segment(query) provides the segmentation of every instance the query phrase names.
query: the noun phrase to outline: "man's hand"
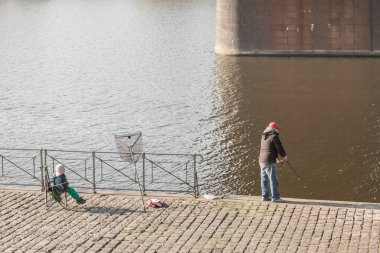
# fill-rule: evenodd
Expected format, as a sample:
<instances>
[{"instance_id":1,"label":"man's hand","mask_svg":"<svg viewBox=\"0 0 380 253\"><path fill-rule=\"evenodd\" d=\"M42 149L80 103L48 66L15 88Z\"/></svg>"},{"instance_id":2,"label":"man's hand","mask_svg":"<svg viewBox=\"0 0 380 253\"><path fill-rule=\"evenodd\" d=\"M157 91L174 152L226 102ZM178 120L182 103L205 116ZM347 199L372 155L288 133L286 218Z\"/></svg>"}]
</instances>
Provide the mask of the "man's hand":
<instances>
[{"instance_id":1,"label":"man's hand","mask_svg":"<svg viewBox=\"0 0 380 253\"><path fill-rule=\"evenodd\" d=\"M287 156L284 156L284 158L283 156L281 160L277 159L276 160L277 163L281 164L285 161L289 161L288 160Z\"/></svg>"}]
</instances>

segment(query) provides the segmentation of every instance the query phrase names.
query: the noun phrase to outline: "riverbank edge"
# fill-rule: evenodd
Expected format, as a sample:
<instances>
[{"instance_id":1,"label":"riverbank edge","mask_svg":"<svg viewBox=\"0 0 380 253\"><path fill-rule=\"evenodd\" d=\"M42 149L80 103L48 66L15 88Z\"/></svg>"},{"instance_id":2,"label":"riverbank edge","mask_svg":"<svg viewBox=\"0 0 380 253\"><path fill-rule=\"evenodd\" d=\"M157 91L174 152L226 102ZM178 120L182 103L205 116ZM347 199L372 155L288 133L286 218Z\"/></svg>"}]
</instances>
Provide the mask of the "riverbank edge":
<instances>
[{"instance_id":1,"label":"riverbank edge","mask_svg":"<svg viewBox=\"0 0 380 253\"><path fill-rule=\"evenodd\" d=\"M279 204L283 203L293 205L316 206L323 206L348 208L359 209L375 209L380 210L380 203L363 202L343 201L328 200L312 199L290 198L283 198L284 202L279 202ZM177 199L198 199L206 201L221 200L227 201L236 202L262 201L261 196L239 195L232 195L216 196L212 199L208 199L201 195L197 198L192 195L179 194L157 193L148 193L144 195L144 199L154 198ZM136 191L110 191L100 190L95 193L91 192L93 190L79 189L77 191L82 194L87 195L98 195L102 196L106 195L127 196L140 196L140 193ZM21 192L42 192L41 187L32 186L24 187L8 185L0 185L0 191Z\"/></svg>"}]
</instances>

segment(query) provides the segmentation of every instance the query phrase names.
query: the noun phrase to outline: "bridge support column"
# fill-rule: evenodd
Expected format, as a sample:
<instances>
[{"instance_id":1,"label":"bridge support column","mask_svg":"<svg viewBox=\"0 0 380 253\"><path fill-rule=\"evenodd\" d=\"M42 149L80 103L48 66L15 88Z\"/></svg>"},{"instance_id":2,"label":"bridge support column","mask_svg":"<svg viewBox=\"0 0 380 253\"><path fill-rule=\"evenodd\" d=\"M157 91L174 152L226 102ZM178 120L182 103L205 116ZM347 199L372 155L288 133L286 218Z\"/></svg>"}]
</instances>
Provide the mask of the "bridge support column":
<instances>
[{"instance_id":1,"label":"bridge support column","mask_svg":"<svg viewBox=\"0 0 380 253\"><path fill-rule=\"evenodd\" d=\"M346 0L342 1L318 0L217 0L216 27L216 39L215 50L217 54L228 55L252 54L263 55L349 55L380 55L380 0Z\"/></svg>"}]
</instances>

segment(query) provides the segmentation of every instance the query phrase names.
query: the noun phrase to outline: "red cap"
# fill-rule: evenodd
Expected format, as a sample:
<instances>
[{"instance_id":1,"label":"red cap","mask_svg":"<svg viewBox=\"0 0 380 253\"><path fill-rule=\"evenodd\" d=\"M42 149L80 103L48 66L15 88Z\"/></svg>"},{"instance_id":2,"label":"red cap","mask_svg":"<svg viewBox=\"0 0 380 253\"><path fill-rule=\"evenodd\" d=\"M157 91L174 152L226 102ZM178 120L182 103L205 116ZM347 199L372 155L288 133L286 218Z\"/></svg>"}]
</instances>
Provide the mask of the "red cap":
<instances>
[{"instance_id":1,"label":"red cap","mask_svg":"<svg viewBox=\"0 0 380 253\"><path fill-rule=\"evenodd\" d=\"M269 123L268 127L274 129L280 130L280 129L279 125L275 122L270 122L272 123Z\"/></svg>"}]
</instances>

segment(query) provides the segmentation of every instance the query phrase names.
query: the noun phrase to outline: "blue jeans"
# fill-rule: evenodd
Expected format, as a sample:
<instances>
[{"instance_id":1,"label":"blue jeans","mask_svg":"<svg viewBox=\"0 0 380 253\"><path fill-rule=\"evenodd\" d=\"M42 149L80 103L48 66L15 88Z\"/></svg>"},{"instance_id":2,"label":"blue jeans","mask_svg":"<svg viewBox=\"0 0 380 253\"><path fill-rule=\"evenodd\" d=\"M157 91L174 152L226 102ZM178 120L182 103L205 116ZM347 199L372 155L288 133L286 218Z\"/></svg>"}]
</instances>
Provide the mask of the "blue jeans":
<instances>
[{"instance_id":1,"label":"blue jeans","mask_svg":"<svg viewBox=\"0 0 380 253\"><path fill-rule=\"evenodd\" d=\"M269 199L269 184L270 186L270 190L272 194L272 199L279 199L280 197L278 189L278 181L276 165L275 163L260 163L261 175L261 179L262 197L265 199Z\"/></svg>"}]
</instances>

